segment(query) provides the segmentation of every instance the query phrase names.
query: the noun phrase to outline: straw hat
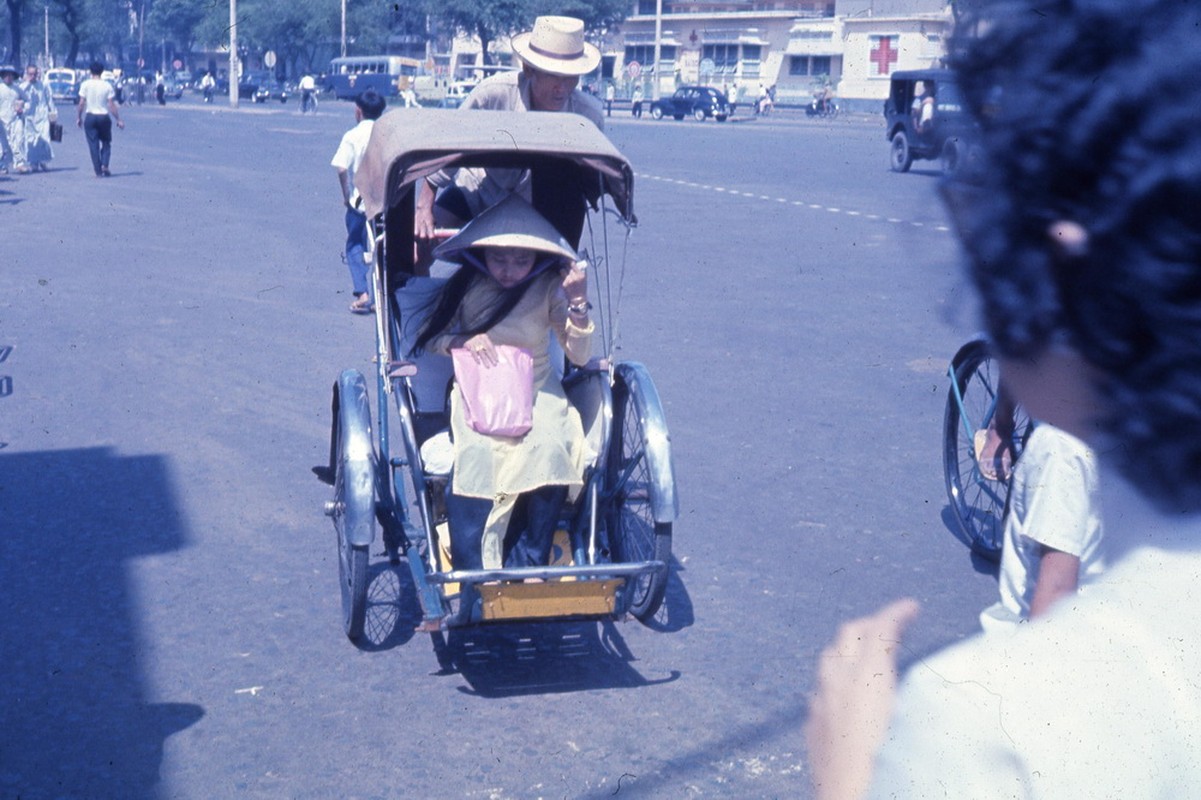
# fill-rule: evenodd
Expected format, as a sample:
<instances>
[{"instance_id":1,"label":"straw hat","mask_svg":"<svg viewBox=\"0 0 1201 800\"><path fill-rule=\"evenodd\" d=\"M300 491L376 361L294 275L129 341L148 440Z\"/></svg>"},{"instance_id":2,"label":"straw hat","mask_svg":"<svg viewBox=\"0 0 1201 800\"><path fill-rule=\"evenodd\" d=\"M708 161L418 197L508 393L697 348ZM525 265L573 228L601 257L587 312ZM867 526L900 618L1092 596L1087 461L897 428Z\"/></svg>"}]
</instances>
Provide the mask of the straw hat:
<instances>
[{"instance_id":1,"label":"straw hat","mask_svg":"<svg viewBox=\"0 0 1201 800\"><path fill-rule=\"evenodd\" d=\"M20 73L14 66L7 64L3 65L0 65L0 77L6 74L11 74L15 77L19 77Z\"/></svg>"},{"instance_id":2,"label":"straw hat","mask_svg":"<svg viewBox=\"0 0 1201 800\"><path fill-rule=\"evenodd\" d=\"M487 209L471 221L456 235L435 248L434 256L441 259L463 263L467 249L479 247L495 247L524 248L575 261L579 256L558 230L519 195L512 195Z\"/></svg>"},{"instance_id":3,"label":"straw hat","mask_svg":"<svg viewBox=\"0 0 1201 800\"><path fill-rule=\"evenodd\" d=\"M553 74L572 76L585 75L595 70L601 58L599 49L584 40L584 22L578 18L559 16L541 16L536 18L532 31L516 35L511 41L512 50L525 62L540 70Z\"/></svg>"}]
</instances>

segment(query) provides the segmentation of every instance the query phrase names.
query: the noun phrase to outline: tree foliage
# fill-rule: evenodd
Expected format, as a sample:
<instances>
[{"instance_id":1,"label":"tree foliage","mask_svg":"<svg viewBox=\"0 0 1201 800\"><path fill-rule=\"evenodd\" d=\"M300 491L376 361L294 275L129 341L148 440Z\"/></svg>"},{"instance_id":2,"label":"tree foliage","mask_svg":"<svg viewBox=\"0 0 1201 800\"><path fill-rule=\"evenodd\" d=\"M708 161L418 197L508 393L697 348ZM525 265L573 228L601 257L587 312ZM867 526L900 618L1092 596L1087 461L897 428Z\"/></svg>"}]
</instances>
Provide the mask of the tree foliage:
<instances>
[{"instance_id":1,"label":"tree foliage","mask_svg":"<svg viewBox=\"0 0 1201 800\"><path fill-rule=\"evenodd\" d=\"M630 8L629 0L427 0L427 11L433 23L443 33L476 36L482 44L485 63L490 62L489 45L498 38L511 35L531 28L535 17L550 14L572 16L583 20L587 29L596 32L603 32L614 29L624 19Z\"/></svg>"},{"instance_id":2,"label":"tree foliage","mask_svg":"<svg viewBox=\"0 0 1201 800\"><path fill-rule=\"evenodd\" d=\"M0 6L8 31L8 57L15 61L41 51L41 15L44 2L50 9L52 50L73 67L79 57L123 61L138 50L139 39L148 54L170 43L176 53L221 49L229 43L229 0L38 0L5 0ZM358 54L385 52L394 35L424 36L428 33L449 37L458 34L479 37L486 53L494 40L530 28L536 15L561 14L582 18L590 32L605 32L618 26L630 8L627 0L347 0L349 53ZM237 0L239 49L252 58L272 49L291 74L312 70L318 60L337 50L341 33L340 6L336 0ZM137 28L144 12L144 29Z\"/></svg>"},{"instance_id":3,"label":"tree foliage","mask_svg":"<svg viewBox=\"0 0 1201 800\"><path fill-rule=\"evenodd\" d=\"M21 61L24 0L4 0L8 14L9 31L10 35L9 48L10 53L6 60L10 61L15 65L19 65Z\"/></svg>"},{"instance_id":4,"label":"tree foliage","mask_svg":"<svg viewBox=\"0 0 1201 800\"><path fill-rule=\"evenodd\" d=\"M172 42L178 52L186 53L191 51L195 42L196 29L205 16L205 5L194 0L154 0L153 5L148 12L146 20L147 34L153 38Z\"/></svg>"}]
</instances>

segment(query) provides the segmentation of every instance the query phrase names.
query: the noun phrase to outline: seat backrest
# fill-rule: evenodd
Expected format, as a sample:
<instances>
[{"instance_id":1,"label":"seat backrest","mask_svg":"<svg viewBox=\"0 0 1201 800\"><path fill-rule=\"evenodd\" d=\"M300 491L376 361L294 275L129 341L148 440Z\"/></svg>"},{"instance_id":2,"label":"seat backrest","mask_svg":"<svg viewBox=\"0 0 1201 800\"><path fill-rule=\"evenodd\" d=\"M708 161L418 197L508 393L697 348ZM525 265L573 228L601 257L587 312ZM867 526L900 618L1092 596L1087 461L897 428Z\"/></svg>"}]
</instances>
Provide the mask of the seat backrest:
<instances>
[{"instance_id":1,"label":"seat backrest","mask_svg":"<svg viewBox=\"0 0 1201 800\"><path fill-rule=\"evenodd\" d=\"M432 301L445 282L445 278L413 277L408 280L395 293L399 311L401 340L400 355L407 356L425 319L432 308ZM417 374L410 379L418 414L443 413L445 406L447 384L453 376L453 367L450 357L426 352L411 359L418 366Z\"/></svg>"},{"instance_id":2,"label":"seat backrest","mask_svg":"<svg viewBox=\"0 0 1201 800\"><path fill-rule=\"evenodd\" d=\"M603 463L607 450L612 420L612 394L607 371L586 369L574 370L564 381L564 389L569 400L579 413L592 457L591 465L595 466Z\"/></svg>"}]
</instances>

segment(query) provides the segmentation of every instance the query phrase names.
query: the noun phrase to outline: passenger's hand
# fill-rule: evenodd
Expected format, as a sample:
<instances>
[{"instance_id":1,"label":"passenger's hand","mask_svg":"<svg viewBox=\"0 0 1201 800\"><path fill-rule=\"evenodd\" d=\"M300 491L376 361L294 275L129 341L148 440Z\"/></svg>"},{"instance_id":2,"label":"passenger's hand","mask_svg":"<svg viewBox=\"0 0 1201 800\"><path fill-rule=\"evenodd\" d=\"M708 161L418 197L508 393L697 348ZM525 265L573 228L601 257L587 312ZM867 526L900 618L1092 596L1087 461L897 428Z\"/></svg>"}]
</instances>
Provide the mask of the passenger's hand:
<instances>
[{"instance_id":1,"label":"passenger's hand","mask_svg":"<svg viewBox=\"0 0 1201 800\"><path fill-rule=\"evenodd\" d=\"M820 800L851 800L864 797L870 785L875 756L883 741L892 714L897 684L897 653L904 630L918 614L920 607L916 600L907 597L883 607L872 615L848 622L841 626L834 640L820 655L817 667L817 687L810 701L805 733L816 796Z\"/></svg>"},{"instance_id":2,"label":"passenger's hand","mask_svg":"<svg viewBox=\"0 0 1201 800\"><path fill-rule=\"evenodd\" d=\"M468 338L463 345L472 355L476 362L487 367L492 367L498 365L499 361L495 347L486 333L481 333Z\"/></svg>"},{"instance_id":3,"label":"passenger's hand","mask_svg":"<svg viewBox=\"0 0 1201 800\"><path fill-rule=\"evenodd\" d=\"M574 305L578 305L587 301L587 282L586 261L582 260L574 263L569 263L561 270L563 290L568 302Z\"/></svg>"},{"instance_id":4,"label":"passenger's hand","mask_svg":"<svg viewBox=\"0 0 1201 800\"><path fill-rule=\"evenodd\" d=\"M428 240L434 238L435 233L434 204L436 196L435 190L425 179L417 181L415 203L414 232L414 238Z\"/></svg>"},{"instance_id":5,"label":"passenger's hand","mask_svg":"<svg viewBox=\"0 0 1201 800\"><path fill-rule=\"evenodd\" d=\"M435 226L432 208L423 208L419 206L415 209L414 228L414 237L418 239L433 239L435 232Z\"/></svg>"}]
</instances>

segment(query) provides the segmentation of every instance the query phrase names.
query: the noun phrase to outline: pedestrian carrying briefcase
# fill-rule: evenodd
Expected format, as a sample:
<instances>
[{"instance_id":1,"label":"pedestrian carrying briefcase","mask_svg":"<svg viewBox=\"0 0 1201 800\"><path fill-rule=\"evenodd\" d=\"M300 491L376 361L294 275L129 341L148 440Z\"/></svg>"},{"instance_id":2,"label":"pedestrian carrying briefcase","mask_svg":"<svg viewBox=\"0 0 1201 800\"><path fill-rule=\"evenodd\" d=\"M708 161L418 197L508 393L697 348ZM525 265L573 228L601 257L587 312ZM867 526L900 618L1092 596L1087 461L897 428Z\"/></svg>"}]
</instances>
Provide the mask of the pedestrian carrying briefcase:
<instances>
[{"instance_id":1,"label":"pedestrian carrying briefcase","mask_svg":"<svg viewBox=\"0 0 1201 800\"><path fill-rule=\"evenodd\" d=\"M51 121L49 127L51 142L61 142L63 134L63 125L57 122Z\"/></svg>"}]
</instances>

